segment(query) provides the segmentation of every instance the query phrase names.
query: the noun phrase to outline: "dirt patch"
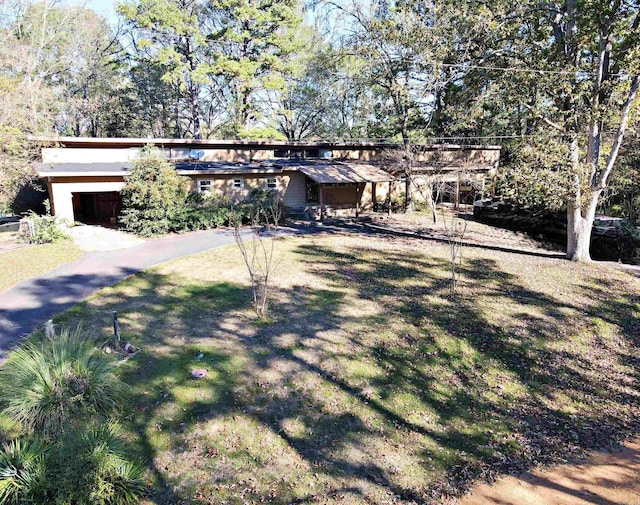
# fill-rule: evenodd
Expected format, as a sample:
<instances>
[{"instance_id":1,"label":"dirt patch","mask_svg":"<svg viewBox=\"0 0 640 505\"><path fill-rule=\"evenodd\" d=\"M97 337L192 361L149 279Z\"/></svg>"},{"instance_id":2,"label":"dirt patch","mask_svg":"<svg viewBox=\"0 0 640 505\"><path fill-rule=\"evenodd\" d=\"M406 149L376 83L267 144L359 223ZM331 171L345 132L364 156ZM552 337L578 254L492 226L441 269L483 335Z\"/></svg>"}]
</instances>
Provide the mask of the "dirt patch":
<instances>
[{"instance_id":1,"label":"dirt patch","mask_svg":"<svg viewBox=\"0 0 640 505\"><path fill-rule=\"evenodd\" d=\"M478 486L471 494L460 501L459 505L481 505L486 504L541 505L562 504L569 505L604 504L640 504L640 482L638 478L640 471L640 438L627 442L618 452L597 452L590 454L583 464L558 466L548 470L536 470L518 477L506 477L491 485L486 484Z\"/></svg>"},{"instance_id":2,"label":"dirt patch","mask_svg":"<svg viewBox=\"0 0 640 505\"><path fill-rule=\"evenodd\" d=\"M21 248L26 246L27 244L19 241L19 236L17 232L4 232L0 234L0 253L1 253Z\"/></svg>"}]
</instances>

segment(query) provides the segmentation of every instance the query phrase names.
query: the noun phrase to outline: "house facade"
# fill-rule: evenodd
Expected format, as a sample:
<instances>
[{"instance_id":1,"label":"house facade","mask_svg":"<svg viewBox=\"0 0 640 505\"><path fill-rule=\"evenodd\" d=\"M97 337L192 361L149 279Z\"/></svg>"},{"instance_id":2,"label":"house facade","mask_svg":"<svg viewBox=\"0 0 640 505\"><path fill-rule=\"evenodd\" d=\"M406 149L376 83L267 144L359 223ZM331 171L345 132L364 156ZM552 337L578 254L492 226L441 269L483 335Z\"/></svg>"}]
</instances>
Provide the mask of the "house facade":
<instances>
[{"instance_id":1,"label":"house facade","mask_svg":"<svg viewBox=\"0 0 640 505\"><path fill-rule=\"evenodd\" d=\"M174 139L72 138L47 139L53 146L42 148L42 161L33 165L46 183L54 214L75 221L98 223L116 222L122 206L119 193L142 148L150 144L174 166L178 174L190 179L190 190L238 200L244 200L254 188L279 191L286 206L295 212L303 212L311 216L339 213L359 213L389 199L391 195L404 191L401 174L386 162L384 153L395 147L389 144L375 143L244 141ZM421 146L422 150L417 157L423 174L436 170L459 183L461 169L465 171L464 182L468 179L484 180L486 174L497 167L500 149L494 146Z\"/></svg>"}]
</instances>

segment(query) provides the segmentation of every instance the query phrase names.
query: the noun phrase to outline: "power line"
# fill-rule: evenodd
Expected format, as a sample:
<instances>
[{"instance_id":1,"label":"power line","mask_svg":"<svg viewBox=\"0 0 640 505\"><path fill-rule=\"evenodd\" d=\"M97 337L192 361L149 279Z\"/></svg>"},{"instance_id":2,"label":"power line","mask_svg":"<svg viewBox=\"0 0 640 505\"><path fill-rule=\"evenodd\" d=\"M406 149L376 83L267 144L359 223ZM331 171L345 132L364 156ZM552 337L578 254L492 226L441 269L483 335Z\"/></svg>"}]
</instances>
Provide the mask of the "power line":
<instances>
[{"instance_id":1,"label":"power line","mask_svg":"<svg viewBox=\"0 0 640 505\"><path fill-rule=\"evenodd\" d=\"M458 136L436 136L424 135L424 141L453 141L498 140L521 139L541 138L541 134L513 134L511 135L486 135L466 136L462 135ZM330 139L324 138L312 140L313 142L326 143L344 142L363 143L374 143L394 145L399 145L403 141L391 138L374 138L360 137L358 138L352 138ZM554 138L563 137L568 137L574 134L570 133L560 133L550 136ZM588 133L577 133L576 135L583 138L588 137ZM616 134L618 132L605 132L600 133L605 136ZM307 141L299 141L303 144Z\"/></svg>"},{"instance_id":2,"label":"power line","mask_svg":"<svg viewBox=\"0 0 640 505\"><path fill-rule=\"evenodd\" d=\"M442 63L441 66L452 68L472 69L511 72L529 73L555 75L568 75L575 76L576 74L581 75L596 75L596 72L577 69L573 71L565 70L553 70L513 67L502 67L483 65L475 65L467 63L454 64ZM629 78L631 74L623 73L606 73L603 75Z\"/></svg>"}]
</instances>

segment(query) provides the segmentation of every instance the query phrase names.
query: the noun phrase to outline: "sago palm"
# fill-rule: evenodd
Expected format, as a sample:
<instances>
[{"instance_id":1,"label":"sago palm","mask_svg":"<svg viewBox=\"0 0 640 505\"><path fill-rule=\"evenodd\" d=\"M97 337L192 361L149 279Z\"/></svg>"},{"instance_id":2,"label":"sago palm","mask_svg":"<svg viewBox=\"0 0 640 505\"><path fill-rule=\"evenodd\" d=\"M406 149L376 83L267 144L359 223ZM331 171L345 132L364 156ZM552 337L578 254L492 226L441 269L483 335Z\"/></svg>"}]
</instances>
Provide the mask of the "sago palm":
<instances>
[{"instance_id":1,"label":"sago palm","mask_svg":"<svg viewBox=\"0 0 640 505\"><path fill-rule=\"evenodd\" d=\"M139 462L132 462L127 459L127 446L120 437L119 427L112 423L90 431L83 437L86 445L91 451L91 463L95 468L94 473L95 477L90 490L90 495L94 502L104 504L124 504L137 503L138 499L146 490L142 477L144 472L144 465Z\"/></svg>"},{"instance_id":2,"label":"sago palm","mask_svg":"<svg viewBox=\"0 0 640 505\"><path fill-rule=\"evenodd\" d=\"M108 423L80 429L74 433L66 434L53 448L49 456L48 475L52 482L50 486L56 496L64 496L69 503L82 504L117 505L137 503L140 496L145 493L146 487L142 478L145 468L142 463L129 461L127 453L127 445L121 437L118 424Z\"/></svg>"},{"instance_id":3,"label":"sago palm","mask_svg":"<svg viewBox=\"0 0 640 505\"><path fill-rule=\"evenodd\" d=\"M0 449L0 505L11 504L44 502L46 493L45 460L45 446L37 441L28 441L21 438L7 443Z\"/></svg>"},{"instance_id":4,"label":"sago palm","mask_svg":"<svg viewBox=\"0 0 640 505\"><path fill-rule=\"evenodd\" d=\"M113 374L113 362L96 349L92 342L82 334L81 326L72 331L67 328L39 342L32 341L12 352L7 361L0 369L0 406L8 417L20 423L25 430L48 436L59 434L77 422L90 417L108 415L122 402L123 383Z\"/></svg>"}]
</instances>

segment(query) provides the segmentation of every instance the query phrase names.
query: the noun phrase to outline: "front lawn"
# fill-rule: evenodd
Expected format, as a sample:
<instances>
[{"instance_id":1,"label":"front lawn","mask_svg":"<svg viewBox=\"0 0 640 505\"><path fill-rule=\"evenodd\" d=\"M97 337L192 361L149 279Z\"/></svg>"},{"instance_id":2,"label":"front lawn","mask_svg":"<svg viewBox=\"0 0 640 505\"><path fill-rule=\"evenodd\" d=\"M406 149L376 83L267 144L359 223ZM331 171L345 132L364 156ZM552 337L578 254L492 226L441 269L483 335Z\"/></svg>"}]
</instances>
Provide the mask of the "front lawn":
<instances>
[{"instance_id":1,"label":"front lawn","mask_svg":"<svg viewBox=\"0 0 640 505\"><path fill-rule=\"evenodd\" d=\"M79 320L102 341L111 335L111 310L118 310L124 337L143 350L120 368L124 380L132 386L135 402L122 410L132 447L149 460L150 503L422 503L462 492L476 479L568 458L587 448L602 447L628 434L640 431L639 341L640 290L636 279L617 270L556 259L468 248L457 299L448 298L448 247L412 239L333 235L279 240L276 247L281 263L275 278L278 286L268 321L257 321L251 310L246 272L236 247L229 247L174 261L132 277L63 314L58 321L71 324ZM193 368L208 368L206 379L192 379Z\"/></svg>"},{"instance_id":2,"label":"front lawn","mask_svg":"<svg viewBox=\"0 0 640 505\"><path fill-rule=\"evenodd\" d=\"M47 272L65 263L73 261L82 257L83 253L70 239L55 243L38 245L28 245L21 248L0 253L0 262L2 266L0 270L0 293L6 291L16 284Z\"/></svg>"}]
</instances>

